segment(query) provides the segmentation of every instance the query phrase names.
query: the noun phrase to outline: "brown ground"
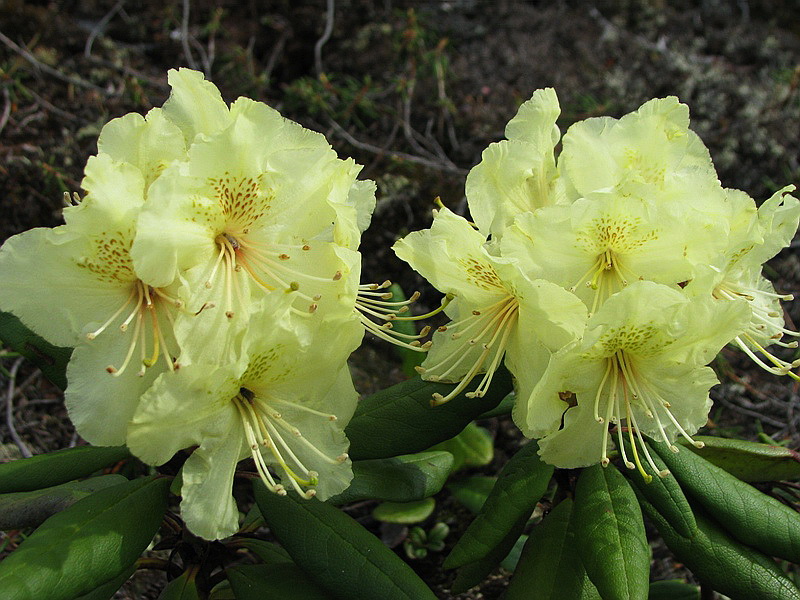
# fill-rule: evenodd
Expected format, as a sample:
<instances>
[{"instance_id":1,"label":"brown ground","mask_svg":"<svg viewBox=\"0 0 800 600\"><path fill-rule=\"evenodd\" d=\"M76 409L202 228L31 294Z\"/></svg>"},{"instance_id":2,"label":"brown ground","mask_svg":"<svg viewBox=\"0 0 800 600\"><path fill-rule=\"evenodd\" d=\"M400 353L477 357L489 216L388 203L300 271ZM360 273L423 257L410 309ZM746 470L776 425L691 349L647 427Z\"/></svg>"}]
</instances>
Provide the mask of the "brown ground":
<instances>
[{"instance_id":1,"label":"brown ground","mask_svg":"<svg viewBox=\"0 0 800 600\"><path fill-rule=\"evenodd\" d=\"M532 2L457 0L442 2L336 0L332 36L321 48L319 66L313 50L325 27L325 2L204 1L145 3L98 1L29 2L8 0L0 4L0 240L31 227L58 225L62 192L78 190L85 159L94 152L99 128L112 117L161 105L168 95L166 69L189 65L207 71L229 101L242 94L266 101L291 118L326 134L342 156L353 156L365 167L363 175L378 180L379 201L372 226L364 236L365 280L397 279L407 289L422 288L422 306L437 304L437 297L387 249L399 235L428 226L433 198L439 194L447 205L463 210L463 175L478 162L482 148L502 137L503 126L537 87L555 86L563 108L562 131L575 120L601 114L620 116L652 97L675 94L690 105L694 128L708 145L724 186L740 188L761 200L786 183L800 184L800 3L796 0L705 0L701 1L619 0ZM718 365L724 383L716 389L710 431L754 438L761 431L798 448L800 416L797 387L760 372L735 352L725 351ZM8 426L14 426L24 445L36 454L77 442L56 390L23 362L16 376L13 417L0 423L1 452L10 457L20 455ZM358 379L364 391L384 387L400 378L393 353L370 341L356 359ZM783 292L800 292L800 258L795 247L778 255L766 272ZM438 568L442 555L432 554L414 565L442 598L449 598L448 579ZM513 427L502 421L488 424L497 435L497 457L486 473L495 473L516 442ZM444 492L434 519L446 520L457 533L467 521L464 511ZM501 575L461 598L499 598L505 578ZM162 579L147 580L119 597L152 598ZM800 322L800 302L786 304L789 321ZM671 573L671 560L657 553L657 573ZM10 373L0 373L0 390L5 398ZM3 358L2 365L7 371L17 366L14 358ZM191 6L184 29L184 6Z\"/></svg>"}]
</instances>

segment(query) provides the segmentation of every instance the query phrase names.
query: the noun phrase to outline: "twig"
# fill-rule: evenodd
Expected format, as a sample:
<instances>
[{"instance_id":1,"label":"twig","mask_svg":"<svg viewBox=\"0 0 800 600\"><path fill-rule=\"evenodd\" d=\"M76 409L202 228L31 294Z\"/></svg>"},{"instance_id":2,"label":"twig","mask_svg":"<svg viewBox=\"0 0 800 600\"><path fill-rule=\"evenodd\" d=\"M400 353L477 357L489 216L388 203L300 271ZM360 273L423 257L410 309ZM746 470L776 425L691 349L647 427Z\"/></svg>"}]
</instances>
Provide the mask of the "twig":
<instances>
[{"instance_id":1,"label":"twig","mask_svg":"<svg viewBox=\"0 0 800 600\"><path fill-rule=\"evenodd\" d=\"M755 418L762 422L777 428L782 429L787 425L784 422L774 419L756 411L750 410L739 405L733 403L721 397L719 397L715 400L720 402L729 408L751 417Z\"/></svg>"},{"instance_id":2,"label":"twig","mask_svg":"<svg viewBox=\"0 0 800 600\"><path fill-rule=\"evenodd\" d=\"M63 81L77 86L95 90L105 95L109 96L118 94L112 94L103 88L79 78L63 74L58 70L43 63L37 59L27 50L21 47L0 31L0 40L8 47L20 55L38 69Z\"/></svg>"},{"instance_id":3,"label":"twig","mask_svg":"<svg viewBox=\"0 0 800 600\"><path fill-rule=\"evenodd\" d=\"M384 155L422 165L426 167L441 171L454 173L460 175L466 175L468 170L459 168L451 163L449 164L434 160L397 151L388 150L356 139L333 120L329 120L331 127L350 144L357 148L380 155Z\"/></svg>"},{"instance_id":4,"label":"twig","mask_svg":"<svg viewBox=\"0 0 800 600\"><path fill-rule=\"evenodd\" d=\"M93 44L98 35L99 35L103 32L110 21L120 10L123 6L126 0L119 0L111 9L95 26L91 31L87 39L84 50L84 56L88 58L91 54Z\"/></svg>"},{"instance_id":5,"label":"twig","mask_svg":"<svg viewBox=\"0 0 800 600\"><path fill-rule=\"evenodd\" d=\"M272 71L273 71L282 52L286 42L289 37L289 28L284 22L279 36L271 52L263 73L265 81L268 85L271 78Z\"/></svg>"},{"instance_id":6,"label":"twig","mask_svg":"<svg viewBox=\"0 0 800 600\"><path fill-rule=\"evenodd\" d=\"M15 387L16 375L19 368L24 361L24 357L19 357L12 366L9 373L9 379L6 398L6 424L9 430L12 439L19 449L23 457L30 458L32 454L18 434L14 426L13 419L13 400L15 393Z\"/></svg>"},{"instance_id":7,"label":"twig","mask_svg":"<svg viewBox=\"0 0 800 600\"><path fill-rule=\"evenodd\" d=\"M315 66L316 75L319 75L323 73L322 57L321 52L323 46L330 38L332 33L334 21L335 0L327 0L326 22L324 31L322 35L316 43L314 48Z\"/></svg>"},{"instance_id":8,"label":"twig","mask_svg":"<svg viewBox=\"0 0 800 600\"><path fill-rule=\"evenodd\" d=\"M185 56L188 63L191 68L197 70L197 64L192 54L189 42L189 34L188 30L190 10L190 0L183 0L183 12L181 26L181 40Z\"/></svg>"},{"instance_id":9,"label":"twig","mask_svg":"<svg viewBox=\"0 0 800 600\"><path fill-rule=\"evenodd\" d=\"M0 132L1 134L6 125L10 116L11 106L10 96L7 87L3 87L3 94L5 101L2 116L0 116Z\"/></svg>"}]
</instances>

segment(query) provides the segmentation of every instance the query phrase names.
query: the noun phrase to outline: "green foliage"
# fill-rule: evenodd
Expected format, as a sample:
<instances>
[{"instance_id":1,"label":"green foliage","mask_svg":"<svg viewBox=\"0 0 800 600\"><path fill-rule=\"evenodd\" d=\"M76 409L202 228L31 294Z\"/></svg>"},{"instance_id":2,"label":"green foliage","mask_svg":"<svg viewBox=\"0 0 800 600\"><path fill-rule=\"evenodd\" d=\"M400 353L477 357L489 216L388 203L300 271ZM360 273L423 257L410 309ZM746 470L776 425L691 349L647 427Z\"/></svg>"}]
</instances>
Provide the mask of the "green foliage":
<instances>
[{"instance_id":1,"label":"green foliage","mask_svg":"<svg viewBox=\"0 0 800 600\"><path fill-rule=\"evenodd\" d=\"M677 559L685 564L701 581L733 600L800 600L800 593L772 559L732 538L716 523L700 509L695 509L698 531L691 539L681 536L651 504L642 499L641 504L646 515L656 526L660 534Z\"/></svg>"},{"instance_id":2,"label":"green foliage","mask_svg":"<svg viewBox=\"0 0 800 600\"><path fill-rule=\"evenodd\" d=\"M506 593L505 600L559 600L564 597L579 600L599 599L600 597L595 587L588 578L581 560L577 558L575 550L583 541L575 535L575 515L573 500L565 499L555 507L543 521L533 529L523 549L517 568Z\"/></svg>"},{"instance_id":3,"label":"green foliage","mask_svg":"<svg viewBox=\"0 0 800 600\"><path fill-rule=\"evenodd\" d=\"M691 507L675 477L671 476L660 477L652 476L648 483L638 470L626 470L625 473L636 488L655 508L661 512L681 535L689 537L695 534L697 526ZM665 466L657 454L651 453L656 466L661 470L666 470Z\"/></svg>"},{"instance_id":4,"label":"green foliage","mask_svg":"<svg viewBox=\"0 0 800 600\"><path fill-rule=\"evenodd\" d=\"M126 482L126 478L120 475L113 474L80 481L67 483L35 491L0 494L0 530L19 529L38 526L52 515L70 506L79 500L99 490Z\"/></svg>"},{"instance_id":5,"label":"green foliage","mask_svg":"<svg viewBox=\"0 0 800 600\"><path fill-rule=\"evenodd\" d=\"M494 455L494 442L490 433L484 428L470 422L459 434L450 439L433 446L431 450L445 451L451 454L454 458L452 469L453 473L463 467L474 466L484 466L490 463Z\"/></svg>"},{"instance_id":6,"label":"green foliage","mask_svg":"<svg viewBox=\"0 0 800 600\"><path fill-rule=\"evenodd\" d=\"M685 445L688 449L740 479L751 482L774 481L794 479L800 478L800 454L793 450L781 446L764 444L735 439L730 439L712 436L694 436L695 440L702 442L706 445L699 449L692 445Z\"/></svg>"},{"instance_id":7,"label":"green foliage","mask_svg":"<svg viewBox=\"0 0 800 600\"><path fill-rule=\"evenodd\" d=\"M311 576L318 585L338 596L372 600L431 600L435 598L432 592L404 562L370 533L344 513L334 507L316 500L298 499L295 494L279 496L267 491L260 481L254 481L256 500L271 531L301 569Z\"/></svg>"},{"instance_id":8,"label":"green foliage","mask_svg":"<svg viewBox=\"0 0 800 600\"><path fill-rule=\"evenodd\" d=\"M696 586L677 580L664 580L651 583L648 600L701 600L700 589Z\"/></svg>"},{"instance_id":9,"label":"green foliage","mask_svg":"<svg viewBox=\"0 0 800 600\"><path fill-rule=\"evenodd\" d=\"M680 483L682 488L736 539L765 553L796 562L800 561L800 518L795 511L710 463L696 454L682 450L677 453L671 452L665 444L654 443L653 446Z\"/></svg>"},{"instance_id":10,"label":"green foliage","mask_svg":"<svg viewBox=\"0 0 800 600\"><path fill-rule=\"evenodd\" d=\"M425 520L432 514L435 507L435 500L432 498L424 498L426 499L408 502L384 502L375 507L372 514L376 520L393 523L404 524L410 524L419 523Z\"/></svg>"},{"instance_id":11,"label":"green foliage","mask_svg":"<svg viewBox=\"0 0 800 600\"><path fill-rule=\"evenodd\" d=\"M330 594L311 580L300 568L292 564L263 564L261 565L244 565L231 568L226 571L232 589L235 595L236 600L261 600L274 597L289 600L330 600Z\"/></svg>"},{"instance_id":12,"label":"green foliage","mask_svg":"<svg viewBox=\"0 0 800 600\"><path fill-rule=\"evenodd\" d=\"M71 600L119 578L135 561L151 540L158 529L166 506L166 497L170 479L166 478L145 478L116 485L97 492L49 518L13 553L0 563L0 589L4 590L4 600Z\"/></svg>"},{"instance_id":13,"label":"green foliage","mask_svg":"<svg viewBox=\"0 0 800 600\"><path fill-rule=\"evenodd\" d=\"M473 513L478 513L496 484L497 478L488 476L471 476L448 484L448 488L455 498Z\"/></svg>"},{"instance_id":14,"label":"green foliage","mask_svg":"<svg viewBox=\"0 0 800 600\"><path fill-rule=\"evenodd\" d=\"M426 498L440 491L452 469L454 456L444 451L430 451L390 458L359 461L353 463L353 479L349 487L342 493L329 499L330 504L339 505L366 499L374 499L397 502L409 502Z\"/></svg>"},{"instance_id":15,"label":"green foliage","mask_svg":"<svg viewBox=\"0 0 800 600\"><path fill-rule=\"evenodd\" d=\"M131 456L126 447L104 447L80 446L10 462L0 465L0 493L33 491L56 485L89 475L102 468Z\"/></svg>"},{"instance_id":16,"label":"green foliage","mask_svg":"<svg viewBox=\"0 0 800 600\"><path fill-rule=\"evenodd\" d=\"M416 526L410 529L407 539L402 544L408 558L413 559L421 559L426 557L429 551L438 552L442 551L445 545L444 541L449 533L449 528L445 523L439 522L434 525L427 533L422 527Z\"/></svg>"},{"instance_id":17,"label":"green foliage","mask_svg":"<svg viewBox=\"0 0 800 600\"><path fill-rule=\"evenodd\" d=\"M435 444L451 438L462 430L476 417L498 404L511 390L511 377L506 369L497 371L489 392L482 398L467 398L464 394L478 386L474 381L464 392L446 404L434 408L430 407L431 395L435 392L444 394L453 389L453 385L423 381L418 377L395 385L363 399L359 404L351 421L345 430L350 442L349 454L353 460L384 458L426 450Z\"/></svg>"},{"instance_id":18,"label":"green foliage","mask_svg":"<svg viewBox=\"0 0 800 600\"><path fill-rule=\"evenodd\" d=\"M530 442L515 454L504 467L498 476L497 482L481 508L476 518L470 525L451 552L444 564L444 568L456 568L481 559L491 552L522 519L523 528L532 513L534 508L545 492L553 472L553 467L542 462L537 455L538 447L535 442ZM504 557L510 546L500 558Z\"/></svg>"},{"instance_id":19,"label":"green foliage","mask_svg":"<svg viewBox=\"0 0 800 600\"><path fill-rule=\"evenodd\" d=\"M579 478L575 494L575 537L583 542L578 545L578 552L590 579L604 598L613 598L621 600L645 600L648 594L650 554L640 508L633 490L615 467L604 468L598 464L583 470Z\"/></svg>"},{"instance_id":20,"label":"green foliage","mask_svg":"<svg viewBox=\"0 0 800 600\"><path fill-rule=\"evenodd\" d=\"M192 567L188 569L177 578L169 582L160 595L158 600L200 600L200 594L197 587L196 576L198 571L196 567Z\"/></svg>"},{"instance_id":21,"label":"green foliage","mask_svg":"<svg viewBox=\"0 0 800 600\"><path fill-rule=\"evenodd\" d=\"M63 390L67 387L66 372L66 367L72 352L72 348L61 348L51 344L25 327L14 315L4 312L0 312L0 340L2 344L24 356L36 365L49 380Z\"/></svg>"}]
</instances>

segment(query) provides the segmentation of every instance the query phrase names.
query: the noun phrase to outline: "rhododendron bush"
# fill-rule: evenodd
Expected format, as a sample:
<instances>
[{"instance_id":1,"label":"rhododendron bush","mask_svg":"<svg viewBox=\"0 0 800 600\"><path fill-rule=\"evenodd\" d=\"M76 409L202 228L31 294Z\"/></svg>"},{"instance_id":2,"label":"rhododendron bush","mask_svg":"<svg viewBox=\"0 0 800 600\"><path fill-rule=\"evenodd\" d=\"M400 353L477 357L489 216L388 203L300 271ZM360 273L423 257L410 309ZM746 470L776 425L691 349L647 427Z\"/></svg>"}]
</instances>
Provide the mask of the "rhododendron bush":
<instances>
[{"instance_id":1,"label":"rhododendron bush","mask_svg":"<svg viewBox=\"0 0 800 600\"><path fill-rule=\"evenodd\" d=\"M689 127L689 108L674 97L654 99L622 118L594 117L558 130L559 104L554 89L537 90L506 127L506 140L490 145L466 179L467 217L438 204L431 227L396 240L393 251L443 295L439 309L420 316L391 284L362 281L359 242L375 206L375 186L352 160L339 158L323 136L284 118L265 104L241 97L229 105L200 72L182 69L168 73L172 94L162 107L112 120L102 130L79 191L67 197L63 226L30 230L9 239L0 250L0 338L8 347L34 346L64 389L70 417L87 445L0 465L0 502L9 512L5 527L36 527L22 545L0 563L0 596L11 599L109 598L138 566L147 548L170 551L170 580L161 598L333 597L419 600L436 596L405 561L339 507L361 500L382 501L375 513L407 524L422 521L444 483L486 443L473 419L508 414L527 441L481 495L475 518L457 540L445 528L413 529L404 547L409 559L448 548L444 568L457 570L453 594L480 583L498 564L514 571L505 598L700 598L690 584L649 585L650 551L643 516L704 586L732 598L800 598L782 565L800 561L800 519L792 507L752 486L752 482L800 478L800 465L786 448L698 435L712 407L708 392L718 381L709 363L729 344L774 376L797 381L796 333L784 324L781 295L762 274L762 265L790 243L800 222L800 205L790 184L759 204L742 191L722 188L705 144ZM366 332L418 356L415 377L360 400L346 362ZM68 499L54 512L42 508L55 497Z\"/></svg>"}]
</instances>

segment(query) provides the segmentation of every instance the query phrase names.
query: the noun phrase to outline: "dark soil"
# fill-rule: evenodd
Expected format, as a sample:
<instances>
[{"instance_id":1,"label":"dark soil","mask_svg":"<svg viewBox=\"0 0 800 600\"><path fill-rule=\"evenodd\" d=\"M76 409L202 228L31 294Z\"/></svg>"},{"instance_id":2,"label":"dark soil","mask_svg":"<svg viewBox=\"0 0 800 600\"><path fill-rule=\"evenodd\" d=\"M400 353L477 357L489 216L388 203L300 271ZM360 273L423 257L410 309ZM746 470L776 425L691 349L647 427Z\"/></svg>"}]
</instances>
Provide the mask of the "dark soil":
<instances>
[{"instance_id":1,"label":"dark soil","mask_svg":"<svg viewBox=\"0 0 800 600\"><path fill-rule=\"evenodd\" d=\"M662 0L530 1L453 0L438 2L336 0L332 32L316 62L314 49L326 26L326 2L203 0L155 3L96 1L31 2L6 0L0 7L0 240L32 227L58 225L63 192L79 190L85 160L95 152L99 129L111 118L161 105L167 96L166 70L185 65L205 70L229 101L242 94L265 101L308 127L325 133L338 152L365 165L363 176L378 181L379 204L363 242L364 281L397 280L406 290L421 289L423 310L438 305L438 297L388 249L400 235L429 226L434 197L464 212L464 177L488 144L502 138L504 125L537 87L555 86L562 106L562 132L574 121L596 115L622 116L653 96L676 95L690 106L694 129L708 145L724 186L742 189L760 201L787 183L800 184L800 3L796 0L716 0L666 2ZM796 384L765 374L736 352L725 350L716 363L723 383L717 387L708 432L756 439L760 433L799 447L800 403ZM12 441L10 425L34 454L78 443L57 390L23 361L16 377L12 420L0 425L2 458L19 456L20 448ZM363 393L382 388L403 378L394 352L370 340L353 359L358 385ZM446 551L412 563L441 598L499 598L508 578L500 572L465 595L450 595L452 575L439 569ZM795 244L769 263L766 273L784 293L800 293L800 258ZM481 472L494 475L518 445L520 437L508 419L483 423L497 435L496 459ZM428 527L438 519L451 525L448 548L469 522L466 510L444 491ZM155 598L165 579L144 573L120 592L119 598ZM656 548L655 578L677 573L669 553ZM800 324L800 302L786 303L787 322ZM3 400L10 379L0 373ZM3 358L1 365L10 370L17 359ZM186 28L182 29L185 5L191 5ZM360 516L369 520L369 504Z\"/></svg>"}]
</instances>

